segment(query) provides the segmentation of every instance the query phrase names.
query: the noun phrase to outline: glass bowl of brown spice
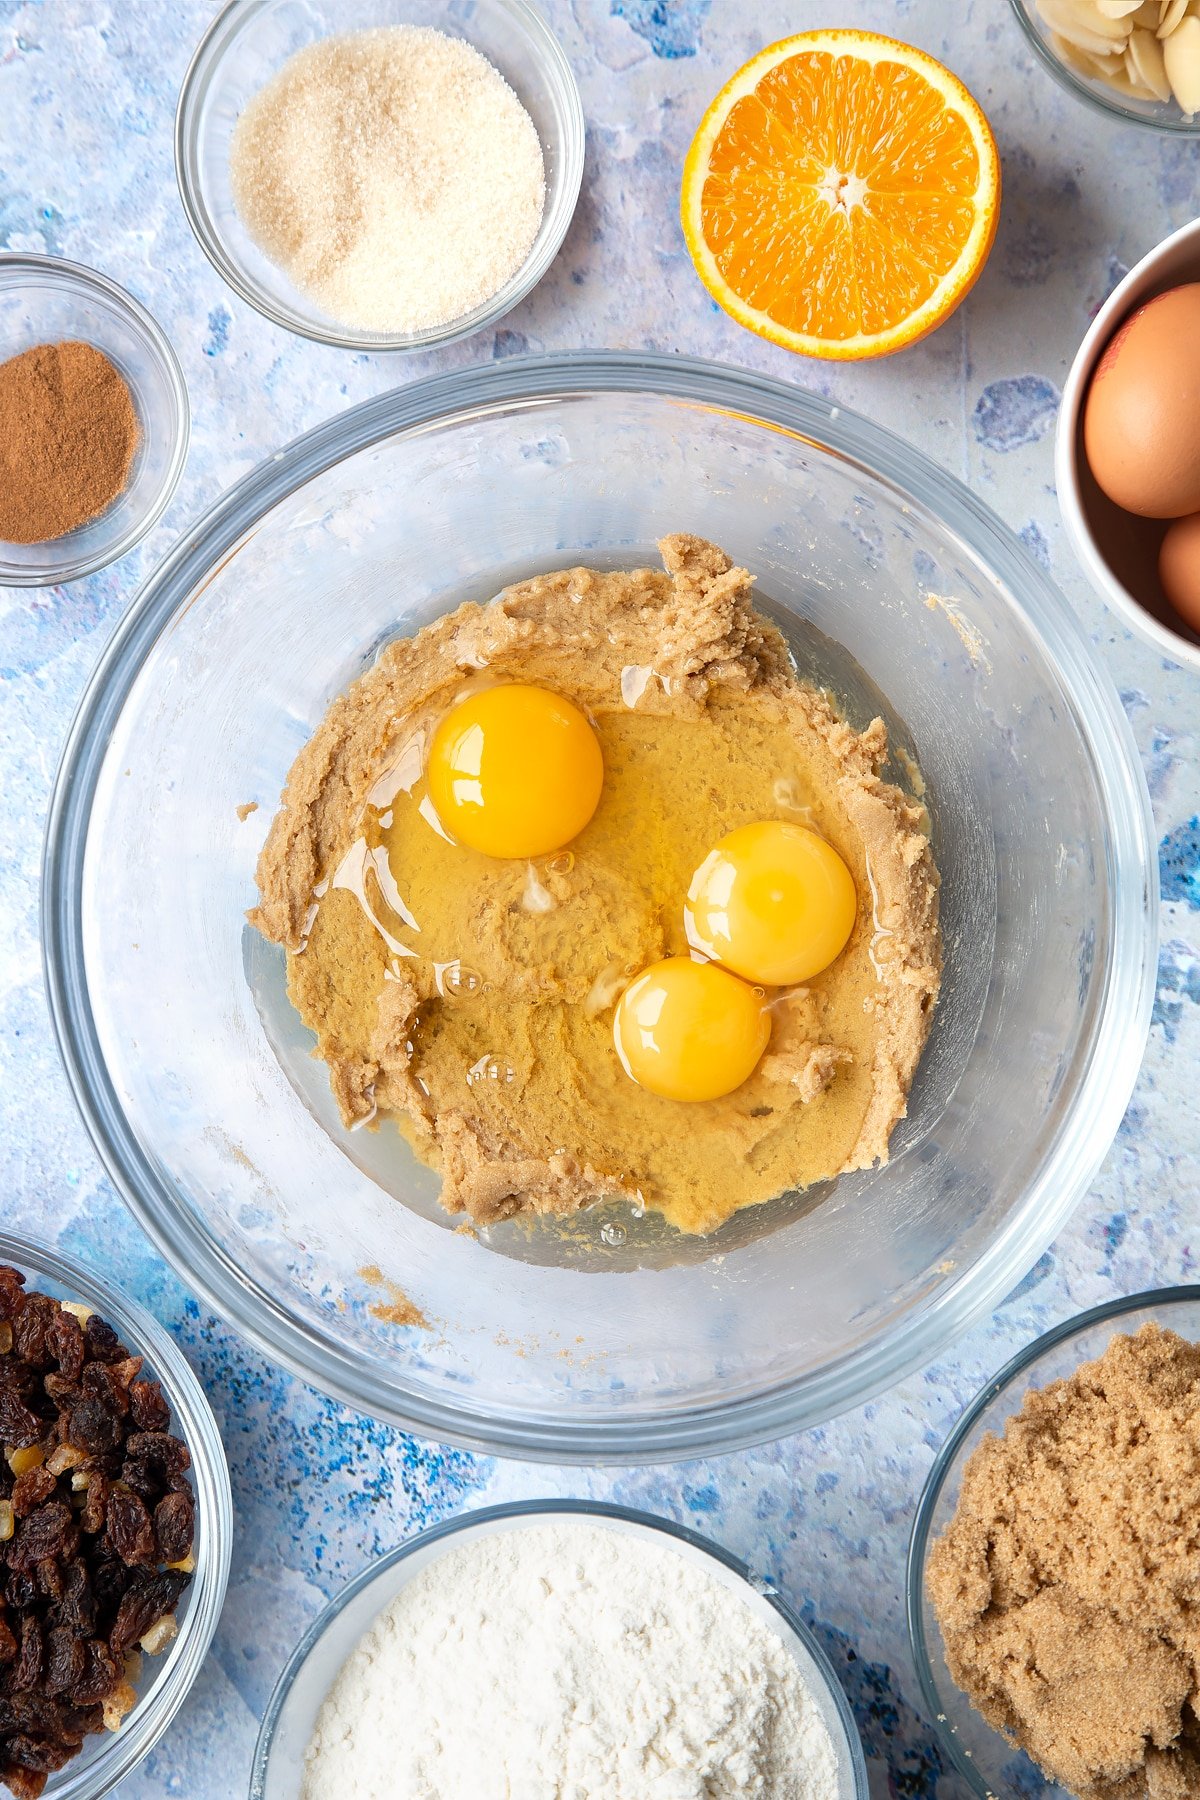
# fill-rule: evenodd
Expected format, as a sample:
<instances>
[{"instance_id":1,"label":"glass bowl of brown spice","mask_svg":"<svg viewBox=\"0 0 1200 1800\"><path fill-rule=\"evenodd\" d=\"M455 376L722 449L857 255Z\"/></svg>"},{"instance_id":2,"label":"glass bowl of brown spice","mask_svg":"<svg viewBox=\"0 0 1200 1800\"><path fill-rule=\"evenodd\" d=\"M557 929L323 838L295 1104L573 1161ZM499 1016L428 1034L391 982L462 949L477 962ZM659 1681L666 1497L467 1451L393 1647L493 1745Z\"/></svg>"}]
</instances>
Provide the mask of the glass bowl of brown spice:
<instances>
[{"instance_id":1,"label":"glass bowl of brown spice","mask_svg":"<svg viewBox=\"0 0 1200 1800\"><path fill-rule=\"evenodd\" d=\"M22 1800L98 1800L118 1786L163 1737L202 1669L223 1607L233 1534L230 1483L218 1427L203 1391L168 1332L98 1277L59 1252L0 1232L0 1795Z\"/></svg>"},{"instance_id":2,"label":"glass bowl of brown spice","mask_svg":"<svg viewBox=\"0 0 1200 1800\"><path fill-rule=\"evenodd\" d=\"M100 273L61 259L18 253L0 253L0 585L48 586L84 577L123 556L150 530L170 501L186 460L190 409L183 375L171 346L154 320L129 294Z\"/></svg>"},{"instance_id":3,"label":"glass bowl of brown spice","mask_svg":"<svg viewBox=\"0 0 1200 1800\"><path fill-rule=\"evenodd\" d=\"M966 1410L933 1465L915 1519L908 1562L907 1618L924 1705L946 1758L981 1800L1092 1800L1116 1792L1160 1800L1200 1792L1200 1740L1194 1711L1199 1694L1190 1617L1200 1569L1194 1522L1200 1503L1200 1286L1183 1286L1126 1296L1074 1317L1037 1339L995 1376Z\"/></svg>"}]
</instances>

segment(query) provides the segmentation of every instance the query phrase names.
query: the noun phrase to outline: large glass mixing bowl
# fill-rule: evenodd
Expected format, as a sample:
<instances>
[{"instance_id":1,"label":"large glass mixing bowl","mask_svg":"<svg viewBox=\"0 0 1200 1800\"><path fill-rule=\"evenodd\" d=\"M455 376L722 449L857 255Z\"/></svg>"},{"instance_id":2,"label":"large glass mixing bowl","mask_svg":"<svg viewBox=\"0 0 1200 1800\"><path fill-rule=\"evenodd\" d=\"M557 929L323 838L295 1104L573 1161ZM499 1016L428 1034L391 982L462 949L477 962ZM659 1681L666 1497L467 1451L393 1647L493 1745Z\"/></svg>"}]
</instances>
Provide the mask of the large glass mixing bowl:
<instances>
[{"instance_id":1,"label":"large glass mixing bowl","mask_svg":"<svg viewBox=\"0 0 1200 1800\"><path fill-rule=\"evenodd\" d=\"M549 1459L634 1461L711 1453L824 1421L916 1368L1008 1290L1045 1247L1095 1174L1130 1094L1147 1028L1155 964L1156 877L1146 790L1118 700L1064 603L1003 525L956 482L885 431L781 382L677 358L589 354L492 365L416 383L351 410L299 440L236 487L178 544L129 610L90 683L66 747L47 830L44 929L51 1004L68 1072L101 1156L150 1236L188 1282L260 1347L327 1392L418 1432L472 1447ZM392 639L519 576L580 560L614 566L653 557L656 537L683 528L711 536L756 574L761 603L789 635L800 669L832 687L852 722L882 711L893 732L895 779L924 783L944 885L945 983L926 1054L888 1166L738 1215L714 1239L686 1239L626 1207L599 1207L563 1225L463 1235L436 1204L437 1179L414 1161L394 1128L344 1133L284 990L281 959L245 925L256 857L290 763L334 696ZM405 1324L407 1297L427 1322Z\"/></svg>"}]
</instances>

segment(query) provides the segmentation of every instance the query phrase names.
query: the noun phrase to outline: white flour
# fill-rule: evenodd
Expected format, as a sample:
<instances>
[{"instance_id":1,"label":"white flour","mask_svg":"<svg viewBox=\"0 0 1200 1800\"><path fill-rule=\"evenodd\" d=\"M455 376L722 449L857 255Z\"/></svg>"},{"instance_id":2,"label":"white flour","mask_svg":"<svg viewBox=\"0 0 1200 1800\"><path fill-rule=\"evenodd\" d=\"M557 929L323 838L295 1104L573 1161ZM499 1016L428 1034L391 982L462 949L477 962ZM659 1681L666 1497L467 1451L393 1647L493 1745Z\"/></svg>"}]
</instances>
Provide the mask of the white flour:
<instances>
[{"instance_id":1,"label":"white flour","mask_svg":"<svg viewBox=\"0 0 1200 1800\"><path fill-rule=\"evenodd\" d=\"M780 1640L742 1598L701 1565L667 1547L587 1521L495 1533L450 1550L408 1585L374 1623L342 1668L323 1705L307 1755L302 1800L837 1800L837 1752L797 1667Z\"/></svg>"}]
</instances>

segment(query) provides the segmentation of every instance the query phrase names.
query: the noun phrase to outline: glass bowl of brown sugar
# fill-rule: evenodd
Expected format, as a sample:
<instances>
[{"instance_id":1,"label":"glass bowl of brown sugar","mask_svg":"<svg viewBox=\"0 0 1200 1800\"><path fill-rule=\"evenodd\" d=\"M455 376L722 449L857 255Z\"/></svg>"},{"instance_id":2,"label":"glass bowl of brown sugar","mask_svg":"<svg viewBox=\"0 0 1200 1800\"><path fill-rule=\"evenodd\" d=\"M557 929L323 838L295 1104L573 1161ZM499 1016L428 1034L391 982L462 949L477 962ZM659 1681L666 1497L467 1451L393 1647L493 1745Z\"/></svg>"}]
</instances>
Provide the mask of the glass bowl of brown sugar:
<instances>
[{"instance_id":1,"label":"glass bowl of brown sugar","mask_svg":"<svg viewBox=\"0 0 1200 1800\"><path fill-rule=\"evenodd\" d=\"M102 274L60 258L4 252L0 257L0 584L26 587L59 584L86 576L125 555L150 529L165 510L183 471L190 432L186 385L177 358L159 326L131 296Z\"/></svg>"},{"instance_id":2,"label":"glass bowl of brown sugar","mask_svg":"<svg viewBox=\"0 0 1200 1800\"><path fill-rule=\"evenodd\" d=\"M1163 1658L1173 1657L1155 1624L1156 1592L1171 1576L1161 1549L1173 1498L1195 1454L1178 1435L1173 1442L1162 1407L1177 1407L1181 1431L1189 1438L1200 1336L1200 1285L1185 1285L1122 1297L1078 1314L1035 1340L998 1372L966 1409L933 1464L915 1518L907 1565L908 1626L925 1714L933 1723L939 1755L977 1800L1070 1800L1075 1790L1045 1772L1018 1741L1036 1718L1039 1756L1065 1767L1071 1751L1093 1763L1101 1751L1087 1741L1095 1730L1110 1770L1139 1755L1142 1708L1159 1709L1150 1684L1159 1673L1152 1659L1114 1705L1099 1698L1114 1675L1111 1633L1088 1623L1084 1605L1064 1599L1080 1651L1056 1628L1055 1615L1041 1612L1047 1596L1087 1587L1073 1564L1060 1566L1058 1542L1078 1540L1080 1564L1100 1571L1112 1622L1129 1617L1128 1572L1145 1560L1145 1630ZM978 1582L986 1566L988 1618L1005 1611L1013 1637L1024 1630L1024 1652L994 1677L988 1703L1014 1720L1014 1737L990 1724L957 1683L950 1666L963 1647L948 1643L933 1596L946 1594L947 1567L959 1592L972 1606L986 1603ZM1032 1506L1025 1464L1006 1495L995 1472L1013 1467L1008 1461L970 1466L980 1450L990 1455L1032 1395L1036 1413L1023 1415L1019 1451L1044 1487ZM969 1519L940 1568L937 1547L958 1515L966 1484ZM1182 1778L1196 1749L1187 1724L1157 1773L1183 1758ZM1141 1442L1142 1455L1113 1479L1113 1459ZM1137 1338L1144 1327L1175 1334L1184 1346ZM979 1520L996 1501L996 1536L976 1534ZM1079 1374L1082 1365L1094 1365L1116 1342L1121 1361ZM1179 1536L1181 1556L1194 1564L1196 1553L1168 1523L1165 1538ZM1094 1413L1079 1410L1078 1393L1099 1398ZM1171 1479L1155 1482L1148 1470L1171 1468ZM971 1561L958 1568L959 1547L971 1545ZM1135 1742L1108 1726L1117 1715ZM1121 1545L1113 1555L1114 1519ZM1019 1538L1024 1562L1013 1560Z\"/></svg>"}]
</instances>

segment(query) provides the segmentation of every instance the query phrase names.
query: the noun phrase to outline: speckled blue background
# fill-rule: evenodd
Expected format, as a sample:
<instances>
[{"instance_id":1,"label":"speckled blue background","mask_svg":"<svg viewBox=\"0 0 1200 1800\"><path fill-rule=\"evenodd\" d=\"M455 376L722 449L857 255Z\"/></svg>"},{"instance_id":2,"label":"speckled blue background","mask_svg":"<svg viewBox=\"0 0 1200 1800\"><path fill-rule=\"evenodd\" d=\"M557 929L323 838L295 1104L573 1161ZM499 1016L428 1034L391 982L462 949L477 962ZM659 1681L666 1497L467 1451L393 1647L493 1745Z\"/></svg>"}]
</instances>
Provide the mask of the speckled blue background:
<instances>
[{"instance_id":1,"label":"speckled blue background","mask_svg":"<svg viewBox=\"0 0 1200 1800\"><path fill-rule=\"evenodd\" d=\"M1082 1307L1151 1284L1194 1279L1200 1146L1200 796L1197 781L1200 682L1127 637L1084 585L1061 534L1052 484L1051 437L1065 367L1093 312L1129 265L1196 210L1197 148L1105 122L1062 94L1028 56L1004 0L549 0L548 9L580 78L590 138L583 197L565 248L544 285L492 336L405 361L328 351L278 332L226 290L192 242L177 200L170 151L177 84L210 11L196 0L52 0L22 5L0 0L0 244L90 262L129 287L163 323L183 361L194 409L191 455L177 499L153 537L119 566L67 590L0 591L0 1217L100 1262L174 1330L213 1399L232 1465L238 1533L230 1595L214 1653L169 1738L121 1791L130 1800L173 1794L208 1800L243 1794L259 1714L287 1652L328 1595L379 1551L463 1506L546 1493L609 1496L694 1524L774 1576L815 1623L846 1681L865 1739L875 1798L958 1800L918 1706L902 1622L903 1553L916 1497L939 1442L982 1380L1031 1336ZM53 1047L42 993L36 916L42 824L60 740L101 644L147 572L187 521L267 452L345 405L439 367L584 344L683 350L740 362L810 386L907 433L996 507L1065 589L1120 689L1145 762L1162 850L1162 953L1154 1023L1140 1083L1102 1174L1069 1228L996 1314L933 1366L874 1404L799 1438L707 1465L599 1474L495 1463L417 1443L326 1401L270 1366L195 1304L145 1244L101 1173L72 1107ZM971 299L931 341L882 364L840 369L803 364L743 333L714 308L690 271L676 217L682 153L706 101L744 57L789 30L852 22L901 35L945 58L982 100L1000 140L1006 191L996 250Z\"/></svg>"}]
</instances>

